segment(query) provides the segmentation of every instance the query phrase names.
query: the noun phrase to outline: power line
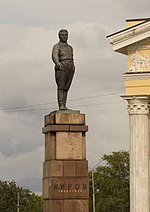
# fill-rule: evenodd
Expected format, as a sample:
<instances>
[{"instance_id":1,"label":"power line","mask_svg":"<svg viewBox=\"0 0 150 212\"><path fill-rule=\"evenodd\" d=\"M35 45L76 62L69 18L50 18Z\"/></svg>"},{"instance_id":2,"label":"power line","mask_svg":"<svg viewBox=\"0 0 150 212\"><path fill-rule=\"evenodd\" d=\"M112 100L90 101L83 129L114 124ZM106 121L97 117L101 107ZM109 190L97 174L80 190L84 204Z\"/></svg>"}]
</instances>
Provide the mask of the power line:
<instances>
[{"instance_id":1,"label":"power line","mask_svg":"<svg viewBox=\"0 0 150 212\"><path fill-rule=\"evenodd\" d=\"M0 73L4 72L8 72L14 70L12 71L17 71L21 69L23 69L35 67L45 66L49 66L49 64L40 64L36 65L30 65L22 67L14 67L6 68L2 68L4 69L0 71Z\"/></svg>"},{"instance_id":2,"label":"power line","mask_svg":"<svg viewBox=\"0 0 150 212\"><path fill-rule=\"evenodd\" d=\"M72 101L84 99L88 99L100 97L107 96L116 95L114 94L119 94L121 92L116 92L112 93L106 94L101 94L87 97L80 98L74 99L69 100Z\"/></svg>"},{"instance_id":3,"label":"power line","mask_svg":"<svg viewBox=\"0 0 150 212\"><path fill-rule=\"evenodd\" d=\"M36 107L50 105L57 103L55 102L50 102L46 103L42 103L38 104L28 105L13 107L4 108L0 109L0 110L5 112L6 111L14 110L17 111L15 110L20 109L22 110L24 108ZM121 92L114 92L116 93L101 94L92 96L77 98L69 100L69 102L74 101L81 100L82 98L82 100L95 98L99 97L106 96L114 95L119 93ZM82 105L76 105L79 106L92 106L104 104L110 104L108 103L97 103L99 104L95 104L87 105L88 104ZM36 109L35 109L33 110L38 110ZM29 110L31 110L30 108Z\"/></svg>"},{"instance_id":4,"label":"power line","mask_svg":"<svg viewBox=\"0 0 150 212\"><path fill-rule=\"evenodd\" d=\"M30 105L19 106L15 107L5 108L0 109L1 110L5 111L9 110L13 110L25 108L34 107L42 106L46 105L55 104L55 102L51 103L45 103Z\"/></svg>"},{"instance_id":5,"label":"power line","mask_svg":"<svg viewBox=\"0 0 150 212\"><path fill-rule=\"evenodd\" d=\"M96 106L101 105L114 104L122 103L120 104L124 103L119 101L117 102L109 102L101 103L93 104L89 104L85 105L87 104L81 105L77 105L77 107L82 107L80 106L85 107ZM75 105L74 107L76 107Z\"/></svg>"},{"instance_id":6,"label":"power line","mask_svg":"<svg viewBox=\"0 0 150 212\"><path fill-rule=\"evenodd\" d=\"M11 110L3 111L1 110L0 112L5 112L9 113L16 112L21 112L34 111L39 110L37 111L42 110L54 110L57 108L52 108L46 107L48 108L39 108L25 109L25 110L21 108L19 109L21 110ZM107 105L112 104L110 105L115 104L123 104L123 102L107 102L105 103L91 104L78 105L72 106L70 107L87 107L96 106Z\"/></svg>"}]
</instances>

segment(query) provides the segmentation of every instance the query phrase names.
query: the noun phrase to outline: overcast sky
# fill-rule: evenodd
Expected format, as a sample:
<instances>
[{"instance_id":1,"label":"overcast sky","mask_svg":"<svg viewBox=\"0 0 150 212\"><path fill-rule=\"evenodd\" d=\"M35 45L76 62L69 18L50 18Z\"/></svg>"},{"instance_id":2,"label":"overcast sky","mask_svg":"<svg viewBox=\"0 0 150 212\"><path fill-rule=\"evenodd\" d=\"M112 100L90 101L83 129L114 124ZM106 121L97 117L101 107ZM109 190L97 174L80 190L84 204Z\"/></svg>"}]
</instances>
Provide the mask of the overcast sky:
<instances>
[{"instance_id":1,"label":"overcast sky","mask_svg":"<svg viewBox=\"0 0 150 212\"><path fill-rule=\"evenodd\" d=\"M127 57L118 53L113 52L112 47L108 43L106 36L126 27L126 19L143 18L149 18L150 0L145 0L141 1L133 0L61 0L0 0L0 6L1 10L0 15L0 86L0 120L1 124L0 131L0 180L14 180L20 185L28 188L34 191L41 191L42 167L42 163L44 159L44 135L42 135L43 120L45 115L57 108L56 97L56 85L54 79L54 65L51 59L51 50L53 45L58 42L57 32L62 28L67 28L69 32L69 42L74 48L74 55L76 71L72 85L69 94L68 106L73 109L77 109L86 114L86 121L89 126L89 131L87 134L87 157L89 161L89 167L92 167L99 162L102 155L121 150L128 150L128 123L127 104L120 96L124 94L124 80L122 75L127 69Z\"/></svg>"}]
</instances>

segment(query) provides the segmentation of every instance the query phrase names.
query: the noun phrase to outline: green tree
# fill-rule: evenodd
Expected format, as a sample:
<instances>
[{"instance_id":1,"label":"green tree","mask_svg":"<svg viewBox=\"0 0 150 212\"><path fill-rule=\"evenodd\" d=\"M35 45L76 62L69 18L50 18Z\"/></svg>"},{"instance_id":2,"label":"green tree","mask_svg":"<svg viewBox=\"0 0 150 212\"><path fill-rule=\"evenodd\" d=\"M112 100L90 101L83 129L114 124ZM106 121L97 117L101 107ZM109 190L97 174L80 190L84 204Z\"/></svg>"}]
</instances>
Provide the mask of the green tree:
<instances>
[{"instance_id":1,"label":"green tree","mask_svg":"<svg viewBox=\"0 0 150 212\"><path fill-rule=\"evenodd\" d=\"M36 195L33 191L32 193L29 189L25 189L21 187L18 187L14 181L8 182L10 181L0 181L0 211L5 212L17 212L17 209L18 193L20 198L19 204L20 202L19 207L21 212L42 212L42 197L38 195Z\"/></svg>"},{"instance_id":2,"label":"green tree","mask_svg":"<svg viewBox=\"0 0 150 212\"><path fill-rule=\"evenodd\" d=\"M106 154L102 157L103 163L103 165L98 166L94 172L95 186L96 209L96 212L129 212L129 153L125 151L121 151L117 152L113 152L112 154L106 155ZM90 179L90 212L92 212L92 183ZM89 174L91 180L91 171Z\"/></svg>"}]
</instances>

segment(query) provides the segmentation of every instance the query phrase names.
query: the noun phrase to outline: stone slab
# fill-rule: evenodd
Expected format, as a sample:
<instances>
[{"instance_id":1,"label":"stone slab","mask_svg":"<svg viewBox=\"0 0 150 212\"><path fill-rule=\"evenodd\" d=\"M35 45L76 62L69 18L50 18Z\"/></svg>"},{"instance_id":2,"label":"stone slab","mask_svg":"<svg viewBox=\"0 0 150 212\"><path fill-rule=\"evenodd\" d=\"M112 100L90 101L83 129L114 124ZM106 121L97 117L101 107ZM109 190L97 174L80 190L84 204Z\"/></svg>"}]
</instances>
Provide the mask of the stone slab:
<instances>
[{"instance_id":1,"label":"stone slab","mask_svg":"<svg viewBox=\"0 0 150 212\"><path fill-rule=\"evenodd\" d=\"M88 199L89 197L89 181L88 177L69 177L66 177L62 178L44 178L43 181L43 198L46 199Z\"/></svg>"},{"instance_id":2,"label":"stone slab","mask_svg":"<svg viewBox=\"0 0 150 212\"><path fill-rule=\"evenodd\" d=\"M51 114L62 113L60 114L64 113L67 114L65 113L70 114L80 114L80 110L77 110L70 109L66 110L56 110L51 112L50 114Z\"/></svg>"},{"instance_id":3,"label":"stone slab","mask_svg":"<svg viewBox=\"0 0 150 212\"><path fill-rule=\"evenodd\" d=\"M88 212L89 210L89 201L87 200L77 200L77 212Z\"/></svg>"},{"instance_id":4,"label":"stone slab","mask_svg":"<svg viewBox=\"0 0 150 212\"><path fill-rule=\"evenodd\" d=\"M77 201L75 200L65 200L64 203L64 211L67 212L77 212Z\"/></svg>"},{"instance_id":5,"label":"stone slab","mask_svg":"<svg viewBox=\"0 0 150 212\"><path fill-rule=\"evenodd\" d=\"M55 160L51 160L43 163L43 176L44 178L55 177L87 177L88 175L88 161L86 160L77 160L69 161Z\"/></svg>"},{"instance_id":6,"label":"stone slab","mask_svg":"<svg viewBox=\"0 0 150 212\"><path fill-rule=\"evenodd\" d=\"M54 160L56 157L56 149L55 134L53 133L47 133L49 134L45 134L45 161Z\"/></svg>"},{"instance_id":7,"label":"stone slab","mask_svg":"<svg viewBox=\"0 0 150 212\"><path fill-rule=\"evenodd\" d=\"M76 161L76 176L79 177L84 177L88 176L88 161L86 160L82 161Z\"/></svg>"},{"instance_id":8,"label":"stone slab","mask_svg":"<svg viewBox=\"0 0 150 212\"><path fill-rule=\"evenodd\" d=\"M42 133L45 134L49 132L70 132L68 131L73 132L86 132L88 131L88 127L87 125L81 126L83 125L49 125L47 126L42 128Z\"/></svg>"},{"instance_id":9,"label":"stone slab","mask_svg":"<svg viewBox=\"0 0 150 212\"><path fill-rule=\"evenodd\" d=\"M79 126L74 125L70 125L69 131L76 132L87 132L88 130L88 126L86 125L84 126L80 125L82 126L78 125Z\"/></svg>"},{"instance_id":10,"label":"stone slab","mask_svg":"<svg viewBox=\"0 0 150 212\"><path fill-rule=\"evenodd\" d=\"M56 159L59 160L79 160L83 159L83 144L82 133L76 132L77 133L69 132L58 132L56 135Z\"/></svg>"},{"instance_id":11,"label":"stone slab","mask_svg":"<svg viewBox=\"0 0 150 212\"><path fill-rule=\"evenodd\" d=\"M86 134L84 133L82 133L82 151L83 149L82 154L82 159L85 160L86 160Z\"/></svg>"},{"instance_id":12,"label":"stone slab","mask_svg":"<svg viewBox=\"0 0 150 212\"><path fill-rule=\"evenodd\" d=\"M53 113L46 115L44 119L44 126L48 126L50 124L54 124L54 118L55 114Z\"/></svg>"},{"instance_id":13,"label":"stone slab","mask_svg":"<svg viewBox=\"0 0 150 212\"><path fill-rule=\"evenodd\" d=\"M46 116L45 117L45 126L47 126L51 124L74 124L85 125L85 114L75 113L65 113L61 112L63 113L53 113L49 114Z\"/></svg>"},{"instance_id":14,"label":"stone slab","mask_svg":"<svg viewBox=\"0 0 150 212\"><path fill-rule=\"evenodd\" d=\"M63 161L51 160L50 161L44 162L43 165L43 176L44 178L51 177L63 177L64 173L63 169L64 171L64 168Z\"/></svg>"},{"instance_id":15,"label":"stone slab","mask_svg":"<svg viewBox=\"0 0 150 212\"><path fill-rule=\"evenodd\" d=\"M85 134L80 132L60 132L52 133L53 132L45 134L45 161L53 160L57 159L58 160L85 160L86 158L86 145Z\"/></svg>"},{"instance_id":16,"label":"stone slab","mask_svg":"<svg viewBox=\"0 0 150 212\"><path fill-rule=\"evenodd\" d=\"M88 200L79 200L73 199L75 200L44 200L43 203L43 208L44 208L43 212L89 212L89 205L88 207L89 203Z\"/></svg>"},{"instance_id":17,"label":"stone slab","mask_svg":"<svg viewBox=\"0 0 150 212\"><path fill-rule=\"evenodd\" d=\"M75 178L76 174L76 162L74 161L64 161L64 177L70 177L74 176Z\"/></svg>"},{"instance_id":18,"label":"stone slab","mask_svg":"<svg viewBox=\"0 0 150 212\"><path fill-rule=\"evenodd\" d=\"M83 114L67 114L61 113L63 114L55 114L55 123L58 124L79 124L84 125L85 123L85 115Z\"/></svg>"},{"instance_id":19,"label":"stone slab","mask_svg":"<svg viewBox=\"0 0 150 212\"><path fill-rule=\"evenodd\" d=\"M43 203L43 212L64 212L64 201L62 200L44 200Z\"/></svg>"},{"instance_id":20,"label":"stone slab","mask_svg":"<svg viewBox=\"0 0 150 212\"><path fill-rule=\"evenodd\" d=\"M61 131L63 132L64 131L70 131L70 126L68 125L49 125L43 128L42 129L42 133L44 134L50 132L56 132L59 131L57 132Z\"/></svg>"},{"instance_id":21,"label":"stone slab","mask_svg":"<svg viewBox=\"0 0 150 212\"><path fill-rule=\"evenodd\" d=\"M89 207L88 204L89 204L88 200L64 200L64 211L67 212L87 212L89 211Z\"/></svg>"}]
</instances>

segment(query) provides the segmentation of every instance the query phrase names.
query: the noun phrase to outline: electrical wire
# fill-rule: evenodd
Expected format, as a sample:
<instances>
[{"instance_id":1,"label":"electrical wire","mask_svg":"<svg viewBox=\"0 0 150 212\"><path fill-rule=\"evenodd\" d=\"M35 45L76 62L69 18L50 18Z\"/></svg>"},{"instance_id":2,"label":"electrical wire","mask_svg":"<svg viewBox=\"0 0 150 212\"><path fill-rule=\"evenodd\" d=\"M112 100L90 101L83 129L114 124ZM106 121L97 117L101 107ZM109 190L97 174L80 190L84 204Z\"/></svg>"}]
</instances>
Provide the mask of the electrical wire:
<instances>
[{"instance_id":1,"label":"electrical wire","mask_svg":"<svg viewBox=\"0 0 150 212\"><path fill-rule=\"evenodd\" d=\"M54 102L49 102L47 103L35 104L31 105L27 105L14 107L2 108L0 110L1 112L16 111L14 112L19 111L24 111L35 110L52 109L50 108L35 108L24 110L21 109L33 107L46 106L51 105L56 103ZM102 94L91 96L79 98L71 99L69 102L73 101L82 100L90 99L100 97L106 96L115 95L121 92L116 92L114 93ZM78 106L86 107L99 105L110 104L119 103L123 103L121 102L108 102L104 103L91 104L77 105L72 107L80 107Z\"/></svg>"},{"instance_id":2,"label":"electrical wire","mask_svg":"<svg viewBox=\"0 0 150 212\"><path fill-rule=\"evenodd\" d=\"M30 65L22 67L16 67L4 68L6 67L2 68L2 71L1 69L0 73L9 72L13 70L13 71L17 71L21 69L25 69L30 68L42 66L49 66L49 64L39 64L35 65Z\"/></svg>"},{"instance_id":3,"label":"electrical wire","mask_svg":"<svg viewBox=\"0 0 150 212\"><path fill-rule=\"evenodd\" d=\"M52 108L49 107L45 108L36 108L26 109L22 109L22 108L18 110L13 110L3 111L1 110L0 112L8 112L6 113L15 112L25 112L30 111L34 111L38 110L36 111L43 110L54 110L57 108ZM86 104L80 105L70 106L75 108L78 107L89 107L96 106L107 105L112 104L110 105L115 104L123 104L123 102L118 102L120 101L116 102L108 102L104 103L92 104Z\"/></svg>"}]
</instances>

